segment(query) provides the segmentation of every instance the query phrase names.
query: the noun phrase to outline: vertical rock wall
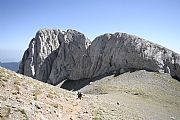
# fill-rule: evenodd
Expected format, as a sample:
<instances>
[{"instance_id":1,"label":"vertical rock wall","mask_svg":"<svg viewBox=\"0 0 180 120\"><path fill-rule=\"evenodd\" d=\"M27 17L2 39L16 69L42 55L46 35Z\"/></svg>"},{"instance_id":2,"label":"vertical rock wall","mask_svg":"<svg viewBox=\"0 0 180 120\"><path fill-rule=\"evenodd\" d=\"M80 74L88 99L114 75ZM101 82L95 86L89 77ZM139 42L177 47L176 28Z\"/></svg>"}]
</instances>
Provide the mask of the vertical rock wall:
<instances>
[{"instance_id":1,"label":"vertical rock wall","mask_svg":"<svg viewBox=\"0 0 180 120\"><path fill-rule=\"evenodd\" d=\"M168 73L180 80L180 55L172 51L161 46L145 40L136 36L130 35L125 33L105 34L98 37L91 43L90 40L85 37L84 34L74 30L60 31L62 30L50 30L46 29L38 31L35 37L31 41L28 48L25 52L20 65L19 72L25 75L33 77L42 81L47 82L54 85L59 83L63 80L67 79L76 80L88 78L92 78L113 73L119 74L124 72L142 69L150 71Z\"/></svg>"}]
</instances>

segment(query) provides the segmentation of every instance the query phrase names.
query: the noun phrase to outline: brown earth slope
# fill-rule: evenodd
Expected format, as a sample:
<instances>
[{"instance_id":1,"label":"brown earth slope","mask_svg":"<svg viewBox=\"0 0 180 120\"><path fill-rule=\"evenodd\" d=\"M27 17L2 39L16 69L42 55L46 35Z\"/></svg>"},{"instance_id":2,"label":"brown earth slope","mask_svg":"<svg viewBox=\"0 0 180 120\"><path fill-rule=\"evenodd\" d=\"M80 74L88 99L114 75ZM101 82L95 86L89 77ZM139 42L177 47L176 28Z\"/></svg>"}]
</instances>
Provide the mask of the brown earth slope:
<instances>
[{"instance_id":1,"label":"brown earth slope","mask_svg":"<svg viewBox=\"0 0 180 120\"><path fill-rule=\"evenodd\" d=\"M64 90L59 88L33 79L16 73L2 68L0 68L0 120L7 120L5 119L14 120L88 120L92 119L92 115L87 100L81 100L77 99L77 97L75 93ZM85 96L84 99L86 99Z\"/></svg>"},{"instance_id":2,"label":"brown earth slope","mask_svg":"<svg viewBox=\"0 0 180 120\"><path fill-rule=\"evenodd\" d=\"M67 91L57 87L33 79L2 68L0 68L0 120L68 120L180 120L180 84L177 80L173 79L168 75L158 73L142 71L138 71L131 73L125 73L116 77L110 76L105 77L86 86L80 90L85 94L81 100L77 98L76 92Z\"/></svg>"}]
</instances>

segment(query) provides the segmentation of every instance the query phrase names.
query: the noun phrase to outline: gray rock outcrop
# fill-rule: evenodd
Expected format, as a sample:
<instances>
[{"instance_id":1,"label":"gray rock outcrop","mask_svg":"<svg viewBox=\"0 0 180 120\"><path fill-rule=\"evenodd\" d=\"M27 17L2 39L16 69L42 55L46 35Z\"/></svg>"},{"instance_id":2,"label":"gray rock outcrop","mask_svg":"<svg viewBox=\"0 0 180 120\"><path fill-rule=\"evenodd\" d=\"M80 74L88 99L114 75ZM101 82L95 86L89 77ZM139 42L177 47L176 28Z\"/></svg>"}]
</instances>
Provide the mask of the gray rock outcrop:
<instances>
[{"instance_id":1,"label":"gray rock outcrop","mask_svg":"<svg viewBox=\"0 0 180 120\"><path fill-rule=\"evenodd\" d=\"M46 82L53 84L57 84L58 83L64 79L79 79L86 78L88 75L87 69L90 67L88 63L88 59L87 54L88 50L87 49L91 43L89 39L88 39L81 33L74 30L67 30L67 32L59 30L45 30L47 29L38 31L35 38L33 38L29 45L29 47L24 54L19 70L20 73L40 80Z\"/></svg>"},{"instance_id":2,"label":"gray rock outcrop","mask_svg":"<svg viewBox=\"0 0 180 120\"><path fill-rule=\"evenodd\" d=\"M98 37L92 42L81 33L74 30L60 31L62 30L49 30L45 29L37 32L36 37L31 40L29 47L25 52L22 61L20 65L19 72L22 74L33 77L42 81L50 83L55 85L66 79L77 80L96 77L105 75L113 73L119 74L128 71L139 70L143 69L144 70L166 73L168 73L175 78L180 79L180 55L172 51L161 46L148 41L133 35L129 35L125 33L105 34Z\"/></svg>"},{"instance_id":3,"label":"gray rock outcrop","mask_svg":"<svg viewBox=\"0 0 180 120\"><path fill-rule=\"evenodd\" d=\"M61 33L61 31L57 30L41 30L37 32L35 38L32 39L29 45L29 48L26 50L22 59L22 61L19 68L19 73L21 73L28 76L32 77L36 77L36 74L37 72L40 68L44 62L47 57L54 51L59 47L59 33Z\"/></svg>"}]
</instances>

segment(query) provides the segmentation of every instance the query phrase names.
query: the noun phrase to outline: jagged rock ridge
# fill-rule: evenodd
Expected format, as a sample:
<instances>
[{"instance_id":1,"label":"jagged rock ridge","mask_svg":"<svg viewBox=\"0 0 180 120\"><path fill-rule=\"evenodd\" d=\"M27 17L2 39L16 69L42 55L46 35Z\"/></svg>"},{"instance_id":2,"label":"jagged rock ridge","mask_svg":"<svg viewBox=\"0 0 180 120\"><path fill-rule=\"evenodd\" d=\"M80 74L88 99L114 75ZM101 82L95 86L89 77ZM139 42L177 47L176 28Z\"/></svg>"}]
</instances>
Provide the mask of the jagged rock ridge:
<instances>
[{"instance_id":1,"label":"jagged rock ridge","mask_svg":"<svg viewBox=\"0 0 180 120\"><path fill-rule=\"evenodd\" d=\"M159 72L168 73L172 76L180 80L180 55L172 51L161 46L148 41L138 37L124 33L105 34L98 37L91 43L89 39L83 34L74 30L69 30L65 31L49 29L50 30L46 29L37 31L35 38L32 39L29 45L29 48L25 51L19 70L20 73L40 80L55 85L66 79L75 80L98 77L98 76L105 75L112 73L116 73L119 74L127 71L144 69L145 70Z\"/></svg>"}]
</instances>

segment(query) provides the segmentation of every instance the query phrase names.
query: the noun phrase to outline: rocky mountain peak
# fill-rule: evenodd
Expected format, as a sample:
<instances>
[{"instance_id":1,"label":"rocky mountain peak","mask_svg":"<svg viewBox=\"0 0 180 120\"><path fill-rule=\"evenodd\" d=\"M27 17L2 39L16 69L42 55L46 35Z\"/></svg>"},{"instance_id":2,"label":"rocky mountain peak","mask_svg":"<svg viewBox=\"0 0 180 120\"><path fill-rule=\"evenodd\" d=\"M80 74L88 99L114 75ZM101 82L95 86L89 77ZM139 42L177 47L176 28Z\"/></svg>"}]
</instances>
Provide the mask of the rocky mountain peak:
<instances>
[{"instance_id":1,"label":"rocky mountain peak","mask_svg":"<svg viewBox=\"0 0 180 120\"><path fill-rule=\"evenodd\" d=\"M29 47L25 52L22 61L20 65L19 72L22 74L33 77L42 81L50 83L55 85L66 79L77 80L97 77L99 76L103 76L114 73L119 74L129 71L140 70L145 70L158 72L167 73L176 78L180 80L180 55L166 48L143 39L137 36L127 34L118 32L113 34L109 33L97 37L92 42L83 34L75 30L70 30L64 31L57 29L44 29L37 32L35 38L32 39L29 45Z\"/></svg>"}]
</instances>

